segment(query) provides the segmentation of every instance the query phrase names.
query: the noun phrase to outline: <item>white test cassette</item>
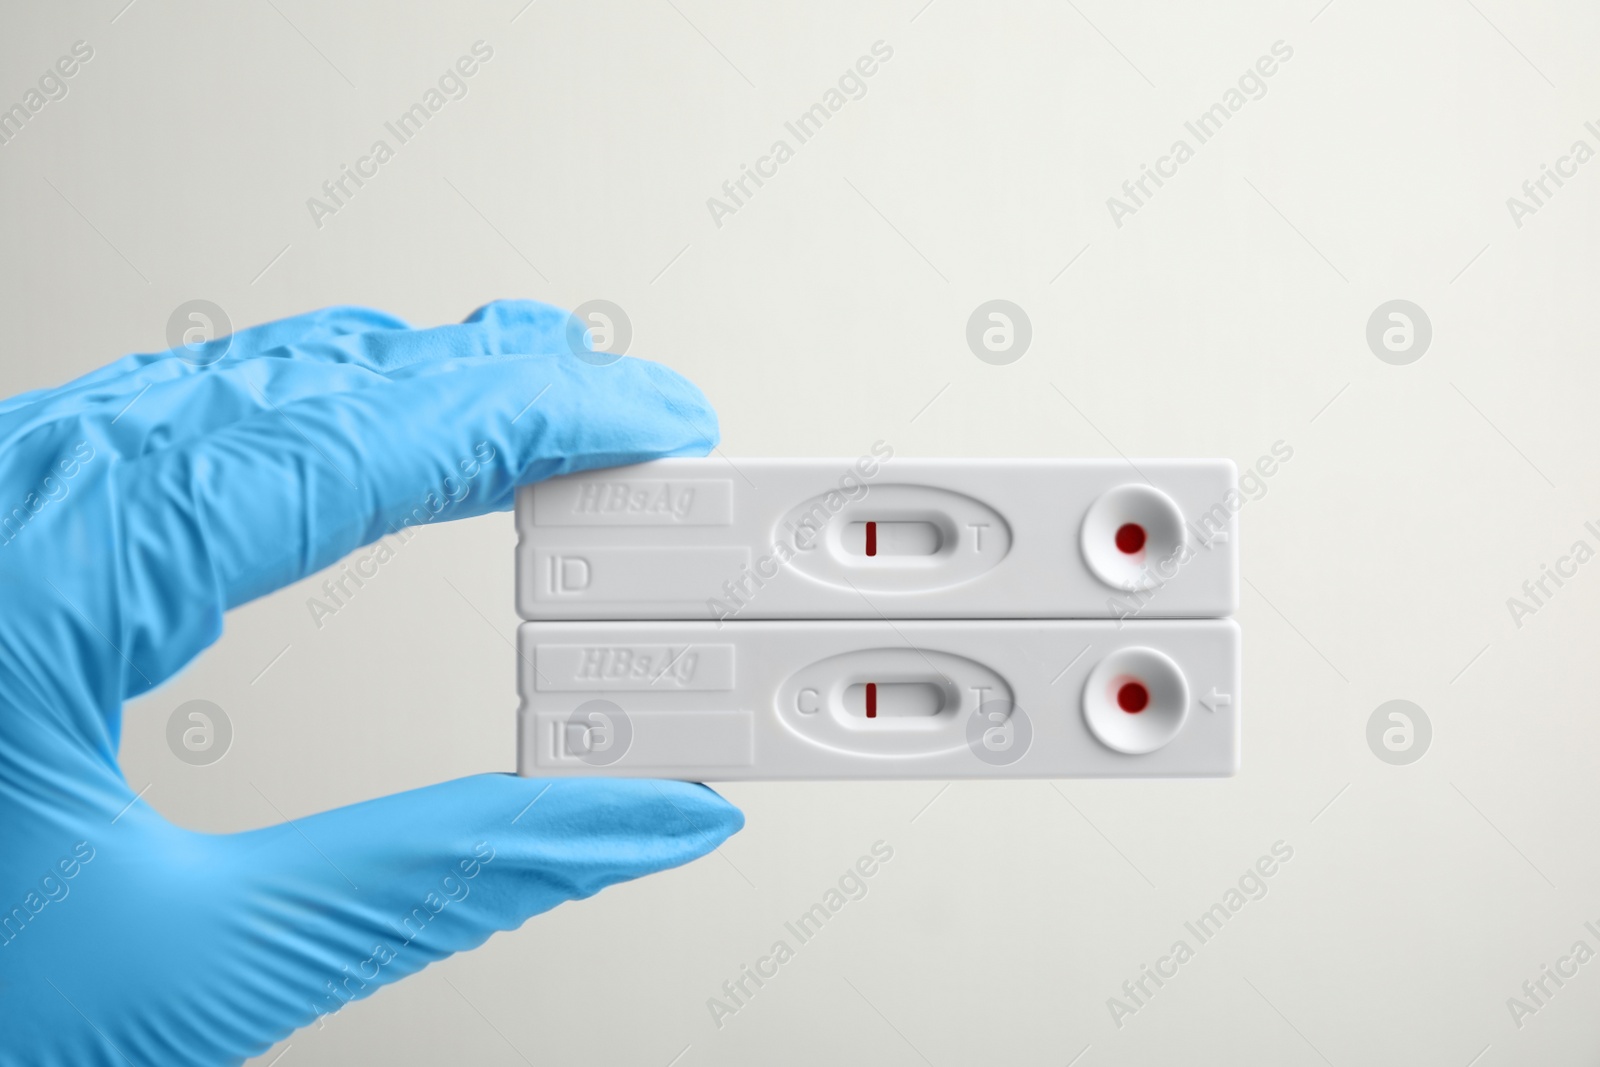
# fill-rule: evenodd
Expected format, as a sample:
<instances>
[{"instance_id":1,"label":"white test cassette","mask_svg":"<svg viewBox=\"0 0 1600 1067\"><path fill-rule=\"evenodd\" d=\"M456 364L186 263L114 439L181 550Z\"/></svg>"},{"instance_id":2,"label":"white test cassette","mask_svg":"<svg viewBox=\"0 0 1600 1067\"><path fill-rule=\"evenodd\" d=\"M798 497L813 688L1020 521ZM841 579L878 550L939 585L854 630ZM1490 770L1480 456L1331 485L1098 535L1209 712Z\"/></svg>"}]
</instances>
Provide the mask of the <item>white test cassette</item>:
<instances>
[{"instance_id":1,"label":"white test cassette","mask_svg":"<svg viewBox=\"0 0 1600 1067\"><path fill-rule=\"evenodd\" d=\"M857 459L674 459L557 477L518 491L518 614L529 620L613 620L1213 618L1231 615L1238 601L1237 472L1229 460L900 459L881 446Z\"/></svg>"},{"instance_id":2,"label":"white test cassette","mask_svg":"<svg viewBox=\"0 0 1600 1067\"><path fill-rule=\"evenodd\" d=\"M526 776L602 775L667 777L693 780L1146 777L1202 777L1234 774L1240 761L1240 635L1233 620L879 620L839 621L641 622L526 622L519 627L519 772Z\"/></svg>"}]
</instances>

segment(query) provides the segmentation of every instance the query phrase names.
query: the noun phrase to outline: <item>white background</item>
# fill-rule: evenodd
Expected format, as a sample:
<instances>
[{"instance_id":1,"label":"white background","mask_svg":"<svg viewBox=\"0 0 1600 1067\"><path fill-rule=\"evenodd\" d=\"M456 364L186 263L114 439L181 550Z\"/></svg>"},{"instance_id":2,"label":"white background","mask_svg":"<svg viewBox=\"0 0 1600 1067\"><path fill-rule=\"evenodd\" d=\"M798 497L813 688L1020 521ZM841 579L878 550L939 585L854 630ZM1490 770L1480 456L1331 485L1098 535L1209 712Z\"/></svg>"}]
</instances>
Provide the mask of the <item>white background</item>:
<instances>
[{"instance_id":1,"label":"white background","mask_svg":"<svg viewBox=\"0 0 1600 1067\"><path fill-rule=\"evenodd\" d=\"M0 22L0 106L10 106L78 39L95 56L0 155L0 394L59 382L131 351L164 349L168 314L193 297L216 301L238 327L333 303L372 303L425 325L455 320L495 296L619 303L634 323L632 353L664 361L700 383L720 411L725 455L858 455L882 437L904 456L1229 456L1246 466L1282 440L1294 453L1243 512L1246 763L1228 782L757 784L724 788L749 821L715 856L556 911L351 1007L272 1051L286 1063L970 1064L1590 1064L1600 1040L1600 962L1590 963L1519 1029L1505 1002L1600 921L1595 644L1600 562L1586 565L1518 628L1505 603L1598 521L1593 310L1600 162L1590 162L1517 227L1505 202L1600 120L1599 11L1578 3L1318 1L1288 4L970 3L751 5L695 0L315 4L97 0L10 9ZM514 761L512 519L495 516L426 531L320 630L305 607L315 580L233 613L224 638L181 677L128 708L122 756L129 782L173 821L217 832L278 822L263 792L290 817ZM895 854L854 901L719 1030L705 1004L879 839ZM494 57L339 213L316 227L305 204L480 39ZM705 203L881 39L894 58L736 214L715 225ZM1281 39L1294 56L1142 209L1115 226L1105 203ZM1115 1026L1107 1004L1280 840L1294 858L1138 1012ZM188 767L165 747L166 715L194 697L225 708L236 737L221 763ZM993 367L967 350L966 317L996 297L1026 309L1034 342L1019 362ZM1372 310L1399 297L1426 309L1434 341L1417 363L1381 363L1364 339ZM1420 762L1391 767L1367 747L1368 716L1396 697L1423 707L1435 734Z\"/></svg>"}]
</instances>

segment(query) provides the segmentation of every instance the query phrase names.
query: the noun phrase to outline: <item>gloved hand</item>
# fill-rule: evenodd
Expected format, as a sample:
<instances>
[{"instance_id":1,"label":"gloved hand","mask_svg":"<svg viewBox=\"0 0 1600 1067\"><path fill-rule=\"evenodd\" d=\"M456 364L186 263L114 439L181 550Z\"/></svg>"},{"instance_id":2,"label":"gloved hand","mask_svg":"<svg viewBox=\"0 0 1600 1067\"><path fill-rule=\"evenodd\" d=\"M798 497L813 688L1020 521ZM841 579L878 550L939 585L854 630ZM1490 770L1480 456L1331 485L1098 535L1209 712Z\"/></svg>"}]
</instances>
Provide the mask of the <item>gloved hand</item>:
<instances>
[{"instance_id":1,"label":"gloved hand","mask_svg":"<svg viewBox=\"0 0 1600 1067\"><path fill-rule=\"evenodd\" d=\"M567 314L532 302L498 302L454 326L420 330L372 309L334 308L254 328L197 351L130 356L66 385L0 401L0 1063L159 1066L232 1063L259 1053L313 1019L567 900L702 856L743 825L740 813L702 785L632 780L530 780L488 773L244 833L211 836L175 827L133 794L116 763L123 703L168 679L220 635L224 611L309 575L386 533L431 499L456 498L445 518L509 509L515 486L566 472L706 451L716 442L716 419L700 391L660 365L629 359L596 366L567 350Z\"/></svg>"}]
</instances>

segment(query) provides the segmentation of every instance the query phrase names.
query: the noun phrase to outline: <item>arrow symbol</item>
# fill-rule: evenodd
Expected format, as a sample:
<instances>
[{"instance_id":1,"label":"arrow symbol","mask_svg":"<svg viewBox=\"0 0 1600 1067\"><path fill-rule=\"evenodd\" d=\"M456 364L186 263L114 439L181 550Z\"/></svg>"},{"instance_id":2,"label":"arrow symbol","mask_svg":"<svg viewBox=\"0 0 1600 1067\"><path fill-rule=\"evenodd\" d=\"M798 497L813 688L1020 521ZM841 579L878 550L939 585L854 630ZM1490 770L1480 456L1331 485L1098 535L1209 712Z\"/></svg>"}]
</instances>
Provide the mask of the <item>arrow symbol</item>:
<instances>
[{"instance_id":1,"label":"arrow symbol","mask_svg":"<svg viewBox=\"0 0 1600 1067\"><path fill-rule=\"evenodd\" d=\"M1232 702L1231 694L1221 693L1214 685L1208 694L1202 697L1200 702L1207 710L1214 713L1218 707L1230 707Z\"/></svg>"}]
</instances>

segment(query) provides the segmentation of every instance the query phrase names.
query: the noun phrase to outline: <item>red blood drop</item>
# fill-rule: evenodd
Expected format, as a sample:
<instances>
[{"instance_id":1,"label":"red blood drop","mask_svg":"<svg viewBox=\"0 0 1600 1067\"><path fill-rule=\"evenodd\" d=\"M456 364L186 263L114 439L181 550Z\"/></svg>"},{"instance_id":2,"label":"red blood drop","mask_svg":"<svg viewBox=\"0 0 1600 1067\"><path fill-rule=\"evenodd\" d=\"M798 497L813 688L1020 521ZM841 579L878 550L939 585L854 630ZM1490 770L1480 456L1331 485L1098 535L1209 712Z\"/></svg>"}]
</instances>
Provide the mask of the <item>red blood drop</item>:
<instances>
[{"instance_id":1,"label":"red blood drop","mask_svg":"<svg viewBox=\"0 0 1600 1067\"><path fill-rule=\"evenodd\" d=\"M1148 706L1150 697L1147 688L1142 684L1136 681L1132 681L1122 684L1117 693L1117 701L1120 708L1126 712L1133 714L1141 712Z\"/></svg>"},{"instance_id":2,"label":"red blood drop","mask_svg":"<svg viewBox=\"0 0 1600 1067\"><path fill-rule=\"evenodd\" d=\"M1115 542L1118 549L1125 554L1134 554L1141 550L1146 542L1146 533L1143 527L1136 523L1127 523L1118 528L1115 535Z\"/></svg>"}]
</instances>

